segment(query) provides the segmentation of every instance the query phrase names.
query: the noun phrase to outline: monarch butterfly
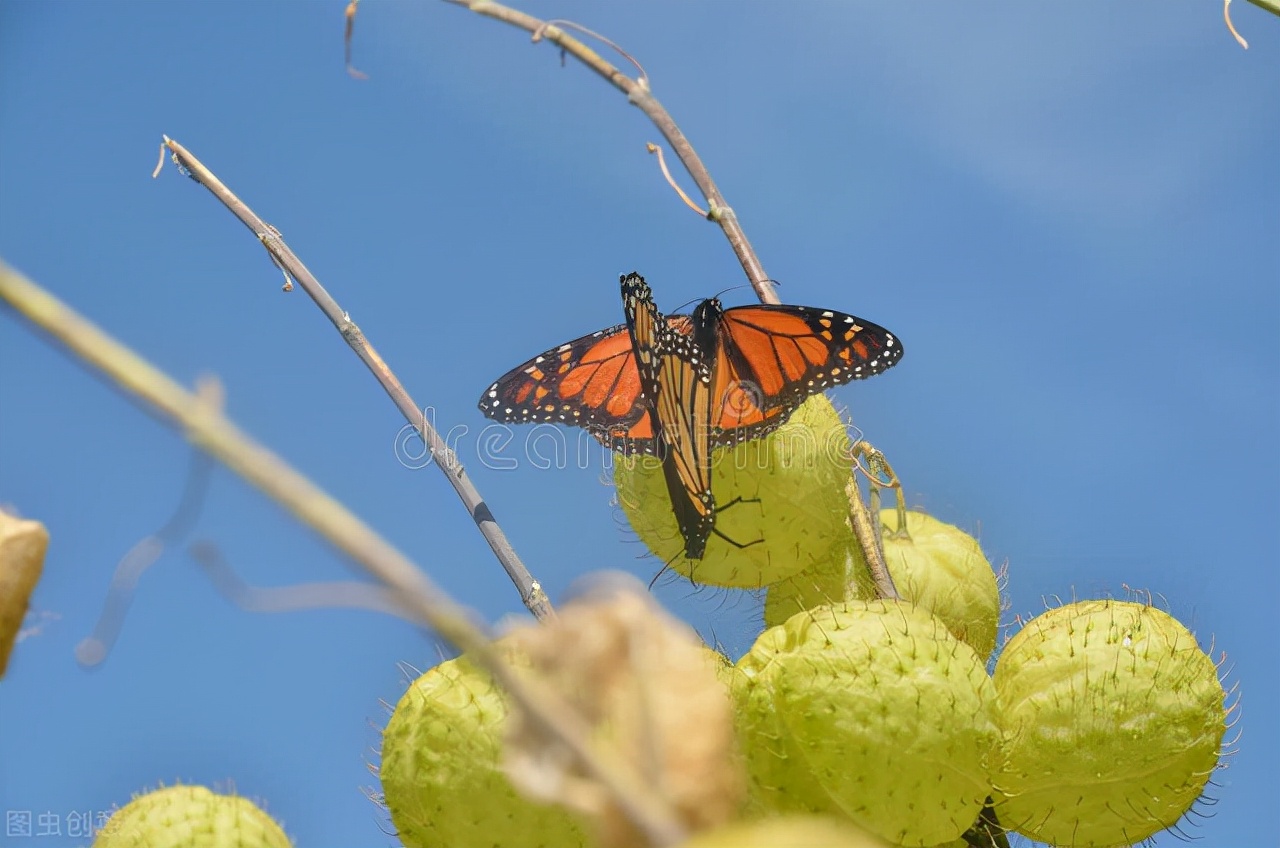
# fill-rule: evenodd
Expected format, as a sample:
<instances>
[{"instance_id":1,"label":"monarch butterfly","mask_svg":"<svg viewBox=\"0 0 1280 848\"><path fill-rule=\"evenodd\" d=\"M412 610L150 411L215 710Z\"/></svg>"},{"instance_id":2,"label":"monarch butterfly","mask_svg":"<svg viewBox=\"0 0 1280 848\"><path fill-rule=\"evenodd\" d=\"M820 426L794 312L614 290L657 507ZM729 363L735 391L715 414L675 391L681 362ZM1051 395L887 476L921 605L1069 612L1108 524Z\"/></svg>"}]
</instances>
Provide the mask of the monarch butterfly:
<instances>
[{"instance_id":1,"label":"monarch butterfly","mask_svg":"<svg viewBox=\"0 0 1280 848\"><path fill-rule=\"evenodd\" d=\"M844 313L793 305L752 305L724 309L716 297L702 301L691 315L661 316L642 276L633 273L620 278L627 322L562 344L514 368L490 386L478 404L484 415L504 423L560 423L583 427L606 446L626 454L644 453L661 457L673 502L686 542L686 557L699 560L709 533L714 531L714 500L710 494L710 449L764 436L783 424L806 398L833 386L880 373L898 362L904 350L896 337L882 327Z\"/></svg>"}]
</instances>

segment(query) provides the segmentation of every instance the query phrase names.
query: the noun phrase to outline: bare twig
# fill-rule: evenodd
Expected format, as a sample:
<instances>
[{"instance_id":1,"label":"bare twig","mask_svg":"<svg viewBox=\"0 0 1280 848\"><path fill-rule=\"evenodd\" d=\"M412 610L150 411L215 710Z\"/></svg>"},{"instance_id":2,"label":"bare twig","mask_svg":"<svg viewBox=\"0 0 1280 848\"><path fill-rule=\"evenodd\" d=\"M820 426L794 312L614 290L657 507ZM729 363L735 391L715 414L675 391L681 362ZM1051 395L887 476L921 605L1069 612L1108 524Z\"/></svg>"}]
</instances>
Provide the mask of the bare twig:
<instances>
[{"instance_id":1,"label":"bare twig","mask_svg":"<svg viewBox=\"0 0 1280 848\"><path fill-rule=\"evenodd\" d=\"M136 398L163 420L178 426L194 445L249 481L352 559L392 586L420 600L410 605L421 620L429 622L438 615L421 616L420 609L439 593L414 566L337 502L271 452L240 432L213 404L186 389L12 269L0 263L0 299Z\"/></svg>"},{"instance_id":2,"label":"bare twig","mask_svg":"<svg viewBox=\"0 0 1280 848\"><path fill-rule=\"evenodd\" d=\"M368 76L354 67L352 63L352 50L354 22L357 11L359 0L350 0L344 12L345 19L344 44L345 66L348 74L356 79L367 80Z\"/></svg>"},{"instance_id":3,"label":"bare twig","mask_svg":"<svg viewBox=\"0 0 1280 848\"><path fill-rule=\"evenodd\" d=\"M1223 15L1224 21L1230 33L1240 45L1244 49L1248 50L1248 43L1240 34L1236 29L1231 19L1230 10L1231 0L1224 0L1223 5Z\"/></svg>"},{"instance_id":4,"label":"bare twig","mask_svg":"<svg viewBox=\"0 0 1280 848\"><path fill-rule=\"evenodd\" d=\"M95 667L105 660L121 631L138 582L144 572L158 560L169 545L176 543L189 533L201 511L204 498L207 492L213 464L209 456L201 451L193 450L184 490L175 511L160 529L138 541L117 563L101 612L91 635L82 640L75 649L76 660L86 668ZM203 399L221 409L221 388L205 393ZM217 398L209 397L216 392Z\"/></svg>"},{"instance_id":5,"label":"bare twig","mask_svg":"<svg viewBox=\"0 0 1280 848\"><path fill-rule=\"evenodd\" d=\"M418 618L405 609L394 592L383 585L351 581L299 584L277 587L261 587L248 584L235 571L215 544L209 541L197 541L187 550L222 596L244 611L273 613L333 609L362 609L400 618L416 624Z\"/></svg>"},{"instance_id":6,"label":"bare twig","mask_svg":"<svg viewBox=\"0 0 1280 848\"><path fill-rule=\"evenodd\" d=\"M540 40L548 40L580 61L626 95L631 103L641 109L657 127L686 168L706 200L710 210L706 216L720 225L756 294L762 302L776 304L780 302L769 277L765 272L736 217L712 179L709 172L671 116L651 93L647 77L632 79L587 46L557 26L491 0L445 0L480 14L528 31Z\"/></svg>"},{"instance_id":7,"label":"bare twig","mask_svg":"<svg viewBox=\"0 0 1280 848\"><path fill-rule=\"evenodd\" d=\"M667 182L683 201L688 206L702 217L707 217L708 213L693 202L673 178L666 164L663 152L660 146L650 142L646 146L649 153L656 155L662 172Z\"/></svg>"},{"instance_id":8,"label":"bare twig","mask_svg":"<svg viewBox=\"0 0 1280 848\"><path fill-rule=\"evenodd\" d=\"M541 40L546 29L553 26L569 28L577 31L606 44L612 48L635 67L639 75L636 80L638 84L647 89L649 86L647 73L641 64L632 56L620 46L605 36L572 21L560 19L553 19L544 22L538 29L532 33L531 41L536 42Z\"/></svg>"},{"instance_id":9,"label":"bare twig","mask_svg":"<svg viewBox=\"0 0 1280 848\"><path fill-rule=\"evenodd\" d=\"M285 243L276 228L266 223L232 192L183 146L165 136L164 142L178 166L205 187L254 233L271 255L276 265L297 282L335 326L352 349L373 374L408 422L417 430L438 466L453 487L516 587L525 606L539 619L554 614L546 595L519 558L453 451L438 434L388 366L364 336L359 328Z\"/></svg>"},{"instance_id":10,"label":"bare twig","mask_svg":"<svg viewBox=\"0 0 1280 848\"><path fill-rule=\"evenodd\" d=\"M29 280L0 261L0 300L142 403L144 408L181 430L187 439L272 499L396 592L397 600L415 619L429 626L487 670L531 720L557 738L581 761L585 772L610 789L621 807L655 846L671 846L683 840L685 831L668 804L640 779L628 764L594 749L587 723L543 682L515 672L491 646L486 631L472 622L469 613L443 592L407 558L333 498L270 451L250 439L209 402L186 389Z\"/></svg>"}]
</instances>

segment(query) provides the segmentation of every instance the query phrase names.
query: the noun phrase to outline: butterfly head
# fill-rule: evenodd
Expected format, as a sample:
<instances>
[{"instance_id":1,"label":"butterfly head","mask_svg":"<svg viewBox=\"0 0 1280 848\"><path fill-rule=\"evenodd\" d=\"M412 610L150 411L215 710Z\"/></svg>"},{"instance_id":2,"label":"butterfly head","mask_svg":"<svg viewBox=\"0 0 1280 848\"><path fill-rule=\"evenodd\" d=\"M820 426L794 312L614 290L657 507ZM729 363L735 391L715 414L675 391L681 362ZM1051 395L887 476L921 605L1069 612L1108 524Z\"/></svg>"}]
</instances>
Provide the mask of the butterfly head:
<instances>
[{"instance_id":1,"label":"butterfly head","mask_svg":"<svg viewBox=\"0 0 1280 848\"><path fill-rule=\"evenodd\" d=\"M693 315L695 325L700 327L714 325L723 313L723 308L719 298L713 297L702 301L695 309Z\"/></svg>"},{"instance_id":2,"label":"butterfly head","mask_svg":"<svg viewBox=\"0 0 1280 848\"><path fill-rule=\"evenodd\" d=\"M713 297L702 301L695 309L691 317L692 337L694 342L709 360L713 357L717 344L717 336L723 311L721 303L718 298Z\"/></svg>"}]
</instances>

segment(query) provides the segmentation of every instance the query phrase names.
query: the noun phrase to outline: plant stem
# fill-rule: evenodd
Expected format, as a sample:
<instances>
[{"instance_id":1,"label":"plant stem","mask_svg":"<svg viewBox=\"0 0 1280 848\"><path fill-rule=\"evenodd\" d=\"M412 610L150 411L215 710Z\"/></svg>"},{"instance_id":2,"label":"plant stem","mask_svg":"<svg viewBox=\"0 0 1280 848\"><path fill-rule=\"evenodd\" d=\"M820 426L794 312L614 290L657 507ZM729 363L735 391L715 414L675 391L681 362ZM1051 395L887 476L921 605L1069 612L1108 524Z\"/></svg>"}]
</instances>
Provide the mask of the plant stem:
<instances>
[{"instance_id":1,"label":"plant stem","mask_svg":"<svg viewBox=\"0 0 1280 848\"><path fill-rule=\"evenodd\" d=\"M375 377L409 424L417 430L435 463L445 475L517 589L526 608L539 620L555 614L539 583L535 581L516 553L457 457L435 430L401 383L355 323L286 244L276 229L264 221L183 146L166 136L163 143L180 167L208 190L257 236L276 264L297 282L338 330L347 343Z\"/></svg>"},{"instance_id":2,"label":"plant stem","mask_svg":"<svg viewBox=\"0 0 1280 848\"><path fill-rule=\"evenodd\" d=\"M627 96L628 100L644 112L667 140L705 198L711 211L708 218L719 224L761 302L773 304L780 303L772 282L764 270L735 214L714 182L708 170L672 117L651 92L647 79L633 79L605 60L596 52L560 28L532 16L490 0L444 0L477 13L525 30L534 35L536 40L547 39L577 59Z\"/></svg>"}]
</instances>

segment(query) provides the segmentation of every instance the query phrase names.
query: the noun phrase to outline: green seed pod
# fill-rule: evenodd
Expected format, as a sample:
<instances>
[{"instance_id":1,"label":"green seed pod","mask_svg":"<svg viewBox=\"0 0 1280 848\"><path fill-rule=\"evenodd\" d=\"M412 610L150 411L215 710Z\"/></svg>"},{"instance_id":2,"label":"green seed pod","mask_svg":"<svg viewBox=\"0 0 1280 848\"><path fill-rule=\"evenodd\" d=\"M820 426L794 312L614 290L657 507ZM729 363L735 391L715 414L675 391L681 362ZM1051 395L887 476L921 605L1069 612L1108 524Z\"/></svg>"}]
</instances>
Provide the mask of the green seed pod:
<instances>
[{"instance_id":1,"label":"green seed pod","mask_svg":"<svg viewBox=\"0 0 1280 848\"><path fill-rule=\"evenodd\" d=\"M203 786L181 785L157 790L137 797L112 815L93 843L94 848L288 848L293 844L278 824L250 800L239 796L216 794Z\"/></svg>"},{"instance_id":2,"label":"green seed pod","mask_svg":"<svg viewBox=\"0 0 1280 848\"><path fill-rule=\"evenodd\" d=\"M699 833L682 843L679 848L816 848L891 848L889 844L836 818L797 815L751 822L742 822Z\"/></svg>"},{"instance_id":3,"label":"green seed pod","mask_svg":"<svg viewBox=\"0 0 1280 848\"><path fill-rule=\"evenodd\" d=\"M1226 725L1225 695L1212 660L1200 649L1194 636L1167 613L1138 603L1102 600L1074 603L1036 616L1003 647L995 672L1004 736L1004 763L996 775L996 784L1006 797L996 808L1003 825L1034 839L1060 846L1110 846L1135 844L1176 823L1200 795L1217 762Z\"/></svg>"},{"instance_id":4,"label":"green seed pod","mask_svg":"<svg viewBox=\"0 0 1280 848\"><path fill-rule=\"evenodd\" d=\"M816 562L811 568L769 586L766 590L763 617L765 629L781 624L799 612L817 607L838 604L847 600L867 600L875 598L876 594L864 556L855 539L850 535L843 550L833 549L829 558Z\"/></svg>"},{"instance_id":5,"label":"green seed pod","mask_svg":"<svg viewBox=\"0 0 1280 848\"><path fill-rule=\"evenodd\" d=\"M881 520L885 531L883 540L886 563L899 594L904 598L930 611L945 623L952 634L970 645L985 661L995 646L1000 607L1000 597L995 574L976 539L958 528L918 511L906 512L908 537L898 535L898 514L895 509L881 510Z\"/></svg>"},{"instance_id":6,"label":"green seed pod","mask_svg":"<svg viewBox=\"0 0 1280 848\"><path fill-rule=\"evenodd\" d=\"M491 848L496 845L518 848L566 848L588 844L584 831L571 814L559 807L535 803L518 794L504 774L501 761L502 726L508 714L504 696L488 676L465 658L445 661L421 675L402 696L383 733L380 775L386 805L405 848L445 846L452 848Z\"/></svg>"},{"instance_id":7,"label":"green seed pod","mask_svg":"<svg viewBox=\"0 0 1280 848\"><path fill-rule=\"evenodd\" d=\"M712 490L720 509L716 516L716 531L734 541L737 546L713 532L701 560L688 560L684 555L685 542L677 526L661 465L648 457L617 457L614 476L618 500L633 529L651 551L674 570L700 584L737 588L759 588L790 577L818 562L841 557L850 537L844 488L851 471L850 444L845 425L825 396L815 396L807 401L771 436L712 452Z\"/></svg>"},{"instance_id":8,"label":"green seed pod","mask_svg":"<svg viewBox=\"0 0 1280 848\"><path fill-rule=\"evenodd\" d=\"M805 811L840 813L868 831L902 846L932 846L957 838L975 821L992 790L988 770L999 741L993 686L973 648L955 639L935 616L903 602L853 601L803 612L764 633L738 664L741 675L730 682L739 714L740 735L751 784L752 804L756 813Z\"/></svg>"},{"instance_id":9,"label":"green seed pod","mask_svg":"<svg viewBox=\"0 0 1280 848\"><path fill-rule=\"evenodd\" d=\"M761 677L754 669L759 660L749 660L750 652L731 669L721 674L721 679L728 685L735 704L735 721L742 759L748 778L747 812L752 819L790 814L829 813L844 817L838 805L832 801L807 765L796 739L784 722L774 703L773 679Z\"/></svg>"}]
</instances>

